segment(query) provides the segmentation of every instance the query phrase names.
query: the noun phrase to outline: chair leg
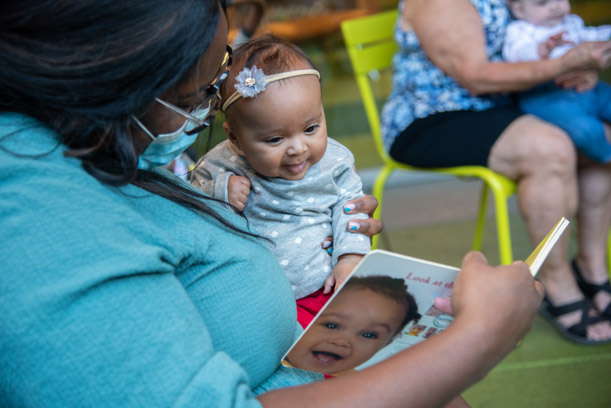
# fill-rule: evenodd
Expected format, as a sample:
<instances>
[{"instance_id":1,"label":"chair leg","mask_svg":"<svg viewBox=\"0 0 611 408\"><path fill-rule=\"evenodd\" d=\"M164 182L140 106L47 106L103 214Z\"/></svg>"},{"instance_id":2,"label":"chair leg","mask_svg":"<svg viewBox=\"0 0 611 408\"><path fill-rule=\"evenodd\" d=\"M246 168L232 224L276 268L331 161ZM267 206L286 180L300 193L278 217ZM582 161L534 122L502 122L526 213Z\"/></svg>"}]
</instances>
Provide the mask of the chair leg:
<instances>
[{"instance_id":1,"label":"chair leg","mask_svg":"<svg viewBox=\"0 0 611 408\"><path fill-rule=\"evenodd\" d=\"M608 272L611 279L611 228L610 230L607 243L608 250L607 255L608 268Z\"/></svg>"},{"instance_id":2,"label":"chair leg","mask_svg":"<svg viewBox=\"0 0 611 408\"><path fill-rule=\"evenodd\" d=\"M489 189L487 183L483 182L480 195L480 206L479 211L474 237L472 249L477 251L481 251L483 236L483 231L485 220L485 216L487 205L488 191Z\"/></svg>"},{"instance_id":3,"label":"chair leg","mask_svg":"<svg viewBox=\"0 0 611 408\"><path fill-rule=\"evenodd\" d=\"M497 190L491 186L494 196L496 213L498 242L500 263L505 265L510 264L513 260L510 229L507 202L509 197L505 195L503 191Z\"/></svg>"},{"instance_id":4,"label":"chair leg","mask_svg":"<svg viewBox=\"0 0 611 408\"><path fill-rule=\"evenodd\" d=\"M393 168L389 166L384 166L378 174L374 183L372 194L377 198L378 202L378 206L374 214L374 218L378 219L382 219L382 212L383 202L384 188L387 180L393 170ZM372 239L372 249L376 249L378 246L379 236L375 235Z\"/></svg>"}]
</instances>

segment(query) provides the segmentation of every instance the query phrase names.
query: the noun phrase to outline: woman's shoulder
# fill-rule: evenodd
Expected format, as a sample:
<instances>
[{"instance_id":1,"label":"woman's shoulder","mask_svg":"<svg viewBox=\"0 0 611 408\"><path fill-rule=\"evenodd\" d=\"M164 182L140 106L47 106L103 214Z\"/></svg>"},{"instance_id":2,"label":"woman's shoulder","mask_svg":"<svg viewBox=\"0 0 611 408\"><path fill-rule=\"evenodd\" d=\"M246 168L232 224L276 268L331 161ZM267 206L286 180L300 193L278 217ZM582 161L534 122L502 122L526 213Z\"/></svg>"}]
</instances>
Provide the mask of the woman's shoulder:
<instances>
[{"instance_id":1,"label":"woman's shoulder","mask_svg":"<svg viewBox=\"0 0 611 408\"><path fill-rule=\"evenodd\" d=\"M50 154L57 149L59 142L59 138L56 132L55 132L47 126L33 118L19 113L0 112L0 153L3 157L2 161L9 160L13 157L18 158L22 156Z\"/></svg>"}]
</instances>

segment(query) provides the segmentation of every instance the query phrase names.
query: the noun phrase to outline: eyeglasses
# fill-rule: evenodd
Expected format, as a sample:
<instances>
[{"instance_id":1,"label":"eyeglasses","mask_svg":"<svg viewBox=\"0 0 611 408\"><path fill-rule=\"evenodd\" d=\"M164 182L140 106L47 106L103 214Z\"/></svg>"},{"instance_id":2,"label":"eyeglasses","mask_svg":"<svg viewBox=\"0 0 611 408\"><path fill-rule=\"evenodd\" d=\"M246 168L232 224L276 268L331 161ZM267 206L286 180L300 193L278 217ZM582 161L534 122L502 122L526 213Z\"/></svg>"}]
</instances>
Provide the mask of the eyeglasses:
<instances>
[{"instance_id":1,"label":"eyeglasses","mask_svg":"<svg viewBox=\"0 0 611 408\"><path fill-rule=\"evenodd\" d=\"M227 45L225 55L217 75L210 85L203 91L205 96L202 102L188 112L174 105L159 98L155 98L155 101L176 113L184 117L188 122L184 128L184 132L188 135L192 135L197 134L210 125L210 123L216 114L220 106L221 97L220 92L220 86L227 76L232 62L232 49L230 45ZM137 125L150 137L154 140L157 138L135 117L133 117Z\"/></svg>"}]
</instances>

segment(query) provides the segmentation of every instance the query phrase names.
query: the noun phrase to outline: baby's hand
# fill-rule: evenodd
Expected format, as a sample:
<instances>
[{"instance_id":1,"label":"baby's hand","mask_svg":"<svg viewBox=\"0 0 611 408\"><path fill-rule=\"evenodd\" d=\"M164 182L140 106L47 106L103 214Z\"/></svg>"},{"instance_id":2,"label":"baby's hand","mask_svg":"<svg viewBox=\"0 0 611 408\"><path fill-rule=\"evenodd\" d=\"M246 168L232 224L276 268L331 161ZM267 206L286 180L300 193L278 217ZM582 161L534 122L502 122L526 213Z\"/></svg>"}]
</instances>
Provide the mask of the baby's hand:
<instances>
[{"instance_id":1,"label":"baby's hand","mask_svg":"<svg viewBox=\"0 0 611 408\"><path fill-rule=\"evenodd\" d=\"M363 257L362 255L352 254L345 254L340 257L336 265L329 276L325 281L323 293L327 294L337 290L350 274Z\"/></svg>"},{"instance_id":2,"label":"baby's hand","mask_svg":"<svg viewBox=\"0 0 611 408\"><path fill-rule=\"evenodd\" d=\"M251 184L248 178L243 176L239 176L231 175L228 181L228 197L229 203L242 212L247 202L248 198L250 192Z\"/></svg>"},{"instance_id":3,"label":"baby's hand","mask_svg":"<svg viewBox=\"0 0 611 408\"><path fill-rule=\"evenodd\" d=\"M541 59L547 59L551 53L553 49L559 46L566 44L572 44L572 42L567 40L563 40L563 35L567 32L562 30L562 32L555 34L551 36L545 41L539 44L538 49L538 53Z\"/></svg>"}]
</instances>

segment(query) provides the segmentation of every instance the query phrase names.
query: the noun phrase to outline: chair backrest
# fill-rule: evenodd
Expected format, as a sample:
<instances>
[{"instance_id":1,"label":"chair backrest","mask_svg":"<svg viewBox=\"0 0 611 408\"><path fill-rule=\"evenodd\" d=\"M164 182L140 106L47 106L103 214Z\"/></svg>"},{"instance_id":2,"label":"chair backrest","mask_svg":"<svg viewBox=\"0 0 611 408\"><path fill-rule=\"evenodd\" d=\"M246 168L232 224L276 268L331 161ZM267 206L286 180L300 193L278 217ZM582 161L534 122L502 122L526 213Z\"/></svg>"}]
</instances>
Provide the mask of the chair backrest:
<instances>
[{"instance_id":1,"label":"chair backrest","mask_svg":"<svg viewBox=\"0 0 611 408\"><path fill-rule=\"evenodd\" d=\"M383 145L380 127L380 119L377 105L371 81L379 77L380 71L392 69L392 58L398 47L393 38L393 30L399 12L395 9L355 19L342 21L341 28L344 40L362 99L367 117L374 139L377 151L382 159L387 163L392 161Z\"/></svg>"}]
</instances>

